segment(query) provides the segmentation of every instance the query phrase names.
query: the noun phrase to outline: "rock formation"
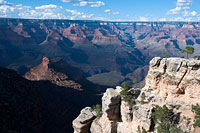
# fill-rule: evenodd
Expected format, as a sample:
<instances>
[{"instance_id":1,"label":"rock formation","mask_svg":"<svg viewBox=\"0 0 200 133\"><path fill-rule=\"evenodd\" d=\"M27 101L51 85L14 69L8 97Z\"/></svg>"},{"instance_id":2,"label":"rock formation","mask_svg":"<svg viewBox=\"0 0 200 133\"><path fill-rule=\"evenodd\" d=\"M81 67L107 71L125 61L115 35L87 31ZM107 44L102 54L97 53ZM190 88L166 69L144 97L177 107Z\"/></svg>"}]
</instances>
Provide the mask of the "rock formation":
<instances>
[{"instance_id":1,"label":"rock formation","mask_svg":"<svg viewBox=\"0 0 200 133\"><path fill-rule=\"evenodd\" d=\"M73 80L69 80L67 75L63 73L57 72L53 69L49 67L49 63L50 63L49 59L46 57L44 57L42 63L39 65L33 68L32 67L29 73L28 71L25 75L25 78L29 80L36 81L43 80L47 80L54 84L68 88L69 86L69 88L73 88L77 90L82 90L81 85L77 83L76 84Z\"/></svg>"},{"instance_id":2,"label":"rock formation","mask_svg":"<svg viewBox=\"0 0 200 133\"><path fill-rule=\"evenodd\" d=\"M78 133L82 133L89 132L92 121L95 119L95 115L93 114L92 109L91 107L87 107L83 109L78 117L73 121L73 124L75 131L73 132Z\"/></svg>"},{"instance_id":3,"label":"rock formation","mask_svg":"<svg viewBox=\"0 0 200 133\"><path fill-rule=\"evenodd\" d=\"M165 58L155 57L150 63L149 71L146 77L146 83L145 87L141 89L139 88L132 89L139 92L138 98L136 97L134 105L131 105L124 101L120 98L121 92L124 89L120 87L116 87L116 90L111 88L107 89L102 98L102 116L93 120L90 127L90 131L83 133L136 133L140 129L145 130L152 133L157 132L157 126L154 122L152 114L155 112L155 108L158 106L162 107L164 105L173 111L173 122L177 123L177 127L183 131L181 132L197 133L199 130L199 128L193 128L194 118L195 115L192 111L192 105L200 104L200 64L200 60L191 59L175 58ZM73 127L77 127L77 123L73 123ZM142 101L142 95L146 96ZM82 133L80 131L75 133Z\"/></svg>"}]
</instances>

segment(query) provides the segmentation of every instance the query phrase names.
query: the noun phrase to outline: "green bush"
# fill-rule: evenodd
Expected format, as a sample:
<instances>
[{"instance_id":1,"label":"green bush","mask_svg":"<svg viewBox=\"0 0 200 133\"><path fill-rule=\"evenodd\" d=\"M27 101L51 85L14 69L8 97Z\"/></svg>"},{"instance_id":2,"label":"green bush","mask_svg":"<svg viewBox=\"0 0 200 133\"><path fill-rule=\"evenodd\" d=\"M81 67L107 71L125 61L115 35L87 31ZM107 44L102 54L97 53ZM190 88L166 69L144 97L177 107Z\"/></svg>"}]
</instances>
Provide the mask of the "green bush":
<instances>
[{"instance_id":1,"label":"green bush","mask_svg":"<svg viewBox=\"0 0 200 133\"><path fill-rule=\"evenodd\" d=\"M128 83L124 83L120 86L123 88L128 90L132 88L131 87Z\"/></svg>"},{"instance_id":2,"label":"green bush","mask_svg":"<svg viewBox=\"0 0 200 133\"><path fill-rule=\"evenodd\" d=\"M138 106L134 106L134 110L138 110L140 108Z\"/></svg>"},{"instance_id":3,"label":"green bush","mask_svg":"<svg viewBox=\"0 0 200 133\"><path fill-rule=\"evenodd\" d=\"M154 123L159 125L157 127L157 132L160 133L182 133L182 130L178 128L176 123L173 121L173 117L174 115L173 111L167 108L165 104L163 107L157 106L156 107L153 113L152 114L152 118Z\"/></svg>"},{"instance_id":4,"label":"green bush","mask_svg":"<svg viewBox=\"0 0 200 133\"><path fill-rule=\"evenodd\" d=\"M196 127L200 127L200 105L198 104L194 105L192 105L192 112L195 113L195 118L193 126Z\"/></svg>"},{"instance_id":5,"label":"green bush","mask_svg":"<svg viewBox=\"0 0 200 133\"><path fill-rule=\"evenodd\" d=\"M124 101L128 103L130 105L128 106L133 106L135 103L135 92L132 88L131 90L131 86L130 86L126 83L124 83L120 86L123 88L122 91L121 91L119 96L121 97L122 101Z\"/></svg>"},{"instance_id":6,"label":"green bush","mask_svg":"<svg viewBox=\"0 0 200 133\"><path fill-rule=\"evenodd\" d=\"M100 118L102 115L102 110L101 105L97 104L98 105L93 106L93 110L97 113L97 116L95 117Z\"/></svg>"},{"instance_id":7,"label":"green bush","mask_svg":"<svg viewBox=\"0 0 200 133\"><path fill-rule=\"evenodd\" d=\"M144 101L146 97L145 93L143 92L141 95L141 103L144 103Z\"/></svg>"}]
</instances>

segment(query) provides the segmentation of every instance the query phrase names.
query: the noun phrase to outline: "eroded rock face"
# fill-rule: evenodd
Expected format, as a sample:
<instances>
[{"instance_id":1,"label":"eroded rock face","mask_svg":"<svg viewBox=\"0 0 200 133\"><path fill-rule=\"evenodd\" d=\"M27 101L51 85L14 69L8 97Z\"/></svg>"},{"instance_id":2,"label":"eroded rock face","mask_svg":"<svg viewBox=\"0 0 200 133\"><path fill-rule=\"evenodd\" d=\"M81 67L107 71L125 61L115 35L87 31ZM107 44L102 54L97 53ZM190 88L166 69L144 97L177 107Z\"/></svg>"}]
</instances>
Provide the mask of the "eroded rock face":
<instances>
[{"instance_id":1,"label":"eroded rock face","mask_svg":"<svg viewBox=\"0 0 200 133\"><path fill-rule=\"evenodd\" d=\"M162 59L158 57L155 57L150 63L150 69L146 78L146 84L145 88L148 89L152 89L158 91L161 96L167 98L175 97L180 96L187 98L200 99L200 89L196 88L200 88L200 84L199 80L200 74L200 61L198 60L191 59L175 58L164 58Z\"/></svg>"},{"instance_id":2,"label":"eroded rock face","mask_svg":"<svg viewBox=\"0 0 200 133\"><path fill-rule=\"evenodd\" d=\"M44 57L41 64L33 68L32 67L29 73L28 71L25 75L25 78L29 80L36 81L43 80L47 80L54 84L56 84L56 85L68 88L69 86L69 88L73 88L77 90L82 90L82 86L80 84L76 83L72 80L69 80L67 75L63 73L57 72L53 69L49 67L50 60L46 57Z\"/></svg>"},{"instance_id":3,"label":"eroded rock face","mask_svg":"<svg viewBox=\"0 0 200 133\"><path fill-rule=\"evenodd\" d=\"M119 93L113 89L112 88L108 88L110 89L107 89L102 98L102 109L103 113L105 113L109 120L115 121L119 120L120 114L120 99L118 95L119 95Z\"/></svg>"},{"instance_id":4,"label":"eroded rock face","mask_svg":"<svg viewBox=\"0 0 200 133\"><path fill-rule=\"evenodd\" d=\"M165 58L155 57L150 63L150 69L146 78L146 83L145 87L139 90L137 88L138 93L135 101L136 103L135 105L131 106L127 103L119 98L119 95L122 88L118 86L116 89L109 88L104 94L102 98L102 111L103 115L99 118L94 120L91 125L90 130L91 133L134 133L138 132L138 128L143 129L150 133L157 133L156 129L157 125L153 122L152 114L155 110L156 106L161 106L166 105L166 107L173 110L174 115L173 122L177 123L177 127L181 129L184 132L195 133L199 131L199 128L193 129L193 123L195 114L191 111L193 106L191 105L200 104L200 84L199 80L200 66L200 60L177 58Z\"/></svg>"},{"instance_id":5,"label":"eroded rock face","mask_svg":"<svg viewBox=\"0 0 200 133\"><path fill-rule=\"evenodd\" d=\"M141 105L137 107L139 108L138 109L134 111L133 116L133 121L138 121L136 122L141 123L139 125L148 131L149 129L150 131L151 121L151 116L153 107L152 106L144 105L145 106Z\"/></svg>"},{"instance_id":6,"label":"eroded rock face","mask_svg":"<svg viewBox=\"0 0 200 133\"><path fill-rule=\"evenodd\" d=\"M82 110L81 110L80 114L73 122L74 133L89 133L90 127L92 122L95 118L95 116L92 112L92 108L91 107L87 107L85 108Z\"/></svg>"}]
</instances>

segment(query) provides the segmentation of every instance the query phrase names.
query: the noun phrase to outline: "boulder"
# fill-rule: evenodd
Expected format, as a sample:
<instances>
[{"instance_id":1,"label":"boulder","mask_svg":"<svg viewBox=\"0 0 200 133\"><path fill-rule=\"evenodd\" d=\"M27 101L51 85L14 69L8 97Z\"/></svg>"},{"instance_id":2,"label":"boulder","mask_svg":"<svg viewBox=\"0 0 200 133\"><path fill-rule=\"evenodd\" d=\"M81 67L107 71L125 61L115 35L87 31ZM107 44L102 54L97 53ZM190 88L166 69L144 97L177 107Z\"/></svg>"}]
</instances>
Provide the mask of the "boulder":
<instances>
[{"instance_id":1,"label":"boulder","mask_svg":"<svg viewBox=\"0 0 200 133\"><path fill-rule=\"evenodd\" d=\"M120 118L120 105L121 99L120 101L119 93L115 90L111 88L107 89L102 98L102 108L103 114L106 114L107 118L112 121L118 121Z\"/></svg>"},{"instance_id":2,"label":"boulder","mask_svg":"<svg viewBox=\"0 0 200 133\"><path fill-rule=\"evenodd\" d=\"M83 109L82 109L79 116L73 121L73 123L74 133L89 133L90 131L90 127L92 122L95 118L95 116L92 112L92 108L91 107L87 107Z\"/></svg>"}]
</instances>

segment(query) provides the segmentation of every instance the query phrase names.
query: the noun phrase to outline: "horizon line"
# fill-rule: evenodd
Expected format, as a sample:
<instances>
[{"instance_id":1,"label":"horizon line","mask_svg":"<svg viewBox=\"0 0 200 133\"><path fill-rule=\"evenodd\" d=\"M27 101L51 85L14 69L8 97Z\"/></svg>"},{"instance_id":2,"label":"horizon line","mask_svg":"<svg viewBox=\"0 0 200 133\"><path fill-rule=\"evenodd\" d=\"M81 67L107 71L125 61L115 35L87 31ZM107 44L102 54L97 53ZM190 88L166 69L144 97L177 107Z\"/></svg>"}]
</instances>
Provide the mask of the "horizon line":
<instances>
[{"instance_id":1,"label":"horizon line","mask_svg":"<svg viewBox=\"0 0 200 133\"><path fill-rule=\"evenodd\" d=\"M136 20L138 21L134 20L100 20L96 19L98 20L90 19L85 20L83 19L59 19L51 18L47 19L37 18L16 18L12 17L12 18L7 17L9 18L0 17L0 19L17 19L21 20L19 19L24 20L58 20L73 21L92 21L107 22L122 23L167 23L171 22L172 24L172 22L179 23L200 23L199 21L144 21Z\"/></svg>"}]
</instances>

